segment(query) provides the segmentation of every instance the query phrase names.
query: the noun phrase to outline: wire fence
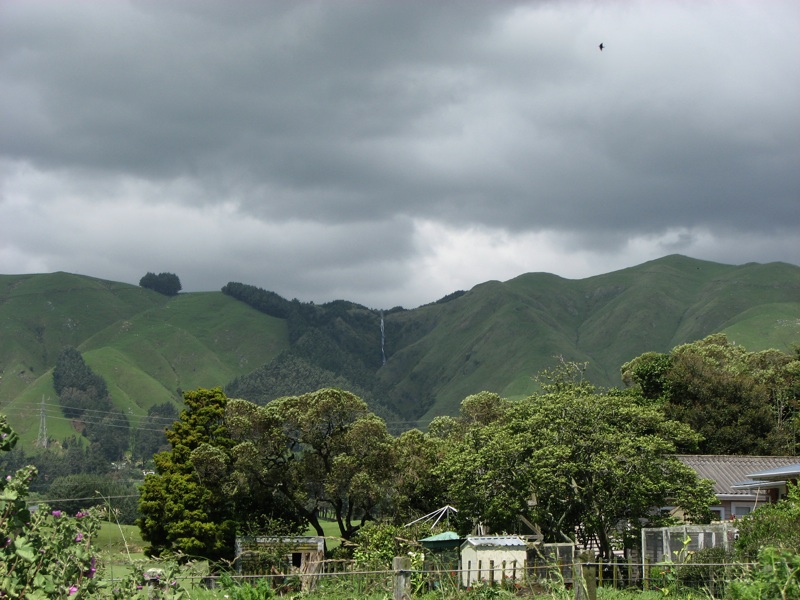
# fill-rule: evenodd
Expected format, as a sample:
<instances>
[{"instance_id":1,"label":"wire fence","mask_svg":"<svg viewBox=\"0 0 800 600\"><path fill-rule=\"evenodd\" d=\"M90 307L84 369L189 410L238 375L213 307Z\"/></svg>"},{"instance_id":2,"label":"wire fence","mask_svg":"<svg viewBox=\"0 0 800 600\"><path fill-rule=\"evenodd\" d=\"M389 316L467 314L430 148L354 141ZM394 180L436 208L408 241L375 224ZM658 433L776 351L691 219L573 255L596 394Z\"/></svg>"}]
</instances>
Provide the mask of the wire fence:
<instances>
[{"instance_id":1,"label":"wire fence","mask_svg":"<svg viewBox=\"0 0 800 600\"><path fill-rule=\"evenodd\" d=\"M723 597L730 581L747 577L754 565L750 563L730 562L702 563L659 563L647 564L597 561L528 566L507 573L500 568L482 571L479 578L476 571L457 568L427 568L403 570L401 574L408 579L412 595L434 590L455 591L478 586L495 587L514 591L522 595L536 595L554 589L594 588L604 587L622 590L668 590L672 593L701 590L715 597ZM276 593L308 592L340 594L345 593L355 597L384 593L390 596L398 578L399 570L362 568L352 561L322 561L311 570L304 572L297 571L215 575L211 574L191 574L177 578L185 588L220 588L221 579L254 586L265 580Z\"/></svg>"}]
</instances>

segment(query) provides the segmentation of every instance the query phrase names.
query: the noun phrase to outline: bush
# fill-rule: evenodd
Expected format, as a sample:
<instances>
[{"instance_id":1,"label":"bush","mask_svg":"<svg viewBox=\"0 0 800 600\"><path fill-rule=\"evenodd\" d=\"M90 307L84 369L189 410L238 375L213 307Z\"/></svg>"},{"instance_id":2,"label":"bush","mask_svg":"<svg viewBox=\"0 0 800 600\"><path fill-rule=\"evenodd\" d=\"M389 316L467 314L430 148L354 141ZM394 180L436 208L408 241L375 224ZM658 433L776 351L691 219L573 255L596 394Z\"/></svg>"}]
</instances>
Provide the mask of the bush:
<instances>
[{"instance_id":1,"label":"bush","mask_svg":"<svg viewBox=\"0 0 800 600\"><path fill-rule=\"evenodd\" d=\"M78 511L73 518L58 510L51 510L42 503L35 512L28 509L27 498L30 484L37 474L36 467L28 466L0 478L0 538L4 543L0 544L0 588L4 597L36 600L70 598L77 600L90 597L98 591L100 584L95 575L97 568L97 555L92 545L92 539L99 529L99 514L95 511ZM10 451L16 444L18 438L7 422L4 416L0 415L0 451Z\"/></svg>"},{"instance_id":2,"label":"bush","mask_svg":"<svg viewBox=\"0 0 800 600\"><path fill-rule=\"evenodd\" d=\"M738 525L739 537L736 543L737 550L745 560L752 560L756 558L761 548L768 547L780 548L796 554L800 554L800 486L789 483L787 498L776 503L764 505L742 518Z\"/></svg>"},{"instance_id":3,"label":"bush","mask_svg":"<svg viewBox=\"0 0 800 600\"><path fill-rule=\"evenodd\" d=\"M729 588L729 597L733 600L758 600L767 599L796 600L800 599L800 554L784 551L774 548L765 548L759 553L758 564L751 577L736 580L731 582Z\"/></svg>"},{"instance_id":4,"label":"bush","mask_svg":"<svg viewBox=\"0 0 800 600\"><path fill-rule=\"evenodd\" d=\"M700 589L706 589L714 593L718 590L724 589L730 570L729 566L734 562L733 554L721 547L714 547L701 549L692 554L689 562L676 568L676 578L682 586Z\"/></svg>"}]
</instances>

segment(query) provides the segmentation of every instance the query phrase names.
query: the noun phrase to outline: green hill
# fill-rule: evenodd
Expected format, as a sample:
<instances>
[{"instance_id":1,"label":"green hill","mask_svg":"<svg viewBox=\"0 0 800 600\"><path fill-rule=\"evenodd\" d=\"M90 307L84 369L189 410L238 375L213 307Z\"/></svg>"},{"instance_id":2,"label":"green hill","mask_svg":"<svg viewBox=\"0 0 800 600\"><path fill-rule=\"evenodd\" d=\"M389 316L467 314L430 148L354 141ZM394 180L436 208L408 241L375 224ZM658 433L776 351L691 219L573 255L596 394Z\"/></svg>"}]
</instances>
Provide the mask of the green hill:
<instances>
[{"instance_id":1,"label":"green hill","mask_svg":"<svg viewBox=\"0 0 800 600\"><path fill-rule=\"evenodd\" d=\"M25 441L30 442L38 433L40 403L44 397L48 407L48 435L59 440L75 432L60 412L52 382L52 369L62 348L67 345L76 347L92 369L106 380L114 405L135 419L144 415L150 406L168 401L181 403L180 390L219 386L273 359L288 346L286 323L257 311L218 292L187 294L169 297L135 286L64 273L42 275L0 276L0 409L5 413Z\"/></svg>"},{"instance_id":2,"label":"green hill","mask_svg":"<svg viewBox=\"0 0 800 600\"><path fill-rule=\"evenodd\" d=\"M415 309L373 310L344 300L318 305L285 300L275 293L232 282L221 292L189 293L170 298L139 287L70 274L0 276L0 406L28 443L37 437L41 398L48 402L48 433L57 440L72 433L71 424L59 414L50 377L57 355L66 344L79 348L90 367L107 381L114 405L135 417L164 400L180 402L180 390L223 385L229 394L264 403L275 397L335 385L357 391L396 429L425 424L435 415L455 413L463 397L485 389L514 398L534 391L533 374L554 365L557 356L589 363L588 376L599 385L618 385L621 364L647 351L661 352L720 331L752 351L772 347L787 350L800 342L800 267L782 263L725 265L678 256L669 256L634 267L580 280L569 280L545 273L528 273L505 282L491 281Z\"/></svg>"}]
</instances>

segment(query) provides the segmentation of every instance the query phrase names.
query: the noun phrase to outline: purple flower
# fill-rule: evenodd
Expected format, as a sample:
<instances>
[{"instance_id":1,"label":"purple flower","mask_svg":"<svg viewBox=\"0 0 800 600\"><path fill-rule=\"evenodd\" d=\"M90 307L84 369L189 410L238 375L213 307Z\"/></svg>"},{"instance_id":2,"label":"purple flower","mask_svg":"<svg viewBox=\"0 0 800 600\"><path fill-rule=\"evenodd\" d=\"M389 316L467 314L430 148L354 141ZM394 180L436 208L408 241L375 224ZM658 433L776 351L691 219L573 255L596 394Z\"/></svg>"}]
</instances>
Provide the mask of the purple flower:
<instances>
[{"instance_id":1,"label":"purple flower","mask_svg":"<svg viewBox=\"0 0 800 600\"><path fill-rule=\"evenodd\" d=\"M92 555L90 562L90 569L89 571L84 573L84 575L88 578L93 578L96 572L96 557Z\"/></svg>"},{"instance_id":2,"label":"purple flower","mask_svg":"<svg viewBox=\"0 0 800 600\"><path fill-rule=\"evenodd\" d=\"M62 512L59 510L55 510L51 512L52 516L56 517L57 518L62 516Z\"/></svg>"},{"instance_id":3,"label":"purple flower","mask_svg":"<svg viewBox=\"0 0 800 600\"><path fill-rule=\"evenodd\" d=\"M81 511L80 511L74 516L78 519L80 519L88 515L87 514Z\"/></svg>"},{"instance_id":4,"label":"purple flower","mask_svg":"<svg viewBox=\"0 0 800 600\"><path fill-rule=\"evenodd\" d=\"M73 585L68 589L69 595L73 595L73 594L77 593L78 589L79 588L75 585Z\"/></svg>"},{"instance_id":5,"label":"purple flower","mask_svg":"<svg viewBox=\"0 0 800 600\"><path fill-rule=\"evenodd\" d=\"M83 539L83 533L80 532L76 534L75 540L77 542L81 542Z\"/></svg>"}]
</instances>

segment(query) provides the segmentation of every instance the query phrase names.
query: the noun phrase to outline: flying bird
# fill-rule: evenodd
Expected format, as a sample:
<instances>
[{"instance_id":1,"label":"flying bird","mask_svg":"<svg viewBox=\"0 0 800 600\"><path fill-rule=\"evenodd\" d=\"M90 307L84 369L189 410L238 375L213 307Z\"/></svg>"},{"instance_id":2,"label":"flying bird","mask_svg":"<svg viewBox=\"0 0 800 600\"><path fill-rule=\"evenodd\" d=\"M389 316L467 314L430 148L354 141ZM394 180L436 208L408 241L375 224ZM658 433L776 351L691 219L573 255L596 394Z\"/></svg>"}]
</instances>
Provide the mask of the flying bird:
<instances>
[{"instance_id":1,"label":"flying bird","mask_svg":"<svg viewBox=\"0 0 800 600\"><path fill-rule=\"evenodd\" d=\"M604 44L602 43L599 44L599 48L602 52L604 48Z\"/></svg>"}]
</instances>

